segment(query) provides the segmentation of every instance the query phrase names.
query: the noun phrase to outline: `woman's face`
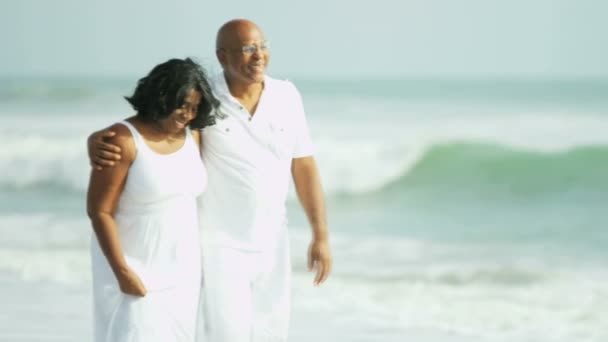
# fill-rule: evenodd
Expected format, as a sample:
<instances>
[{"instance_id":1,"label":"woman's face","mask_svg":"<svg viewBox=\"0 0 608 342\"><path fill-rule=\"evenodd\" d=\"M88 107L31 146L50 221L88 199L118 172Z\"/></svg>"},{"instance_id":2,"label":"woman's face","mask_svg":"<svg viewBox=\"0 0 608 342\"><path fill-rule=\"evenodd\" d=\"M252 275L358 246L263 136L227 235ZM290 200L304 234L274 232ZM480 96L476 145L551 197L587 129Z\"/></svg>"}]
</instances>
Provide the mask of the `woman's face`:
<instances>
[{"instance_id":1,"label":"woman's face","mask_svg":"<svg viewBox=\"0 0 608 342\"><path fill-rule=\"evenodd\" d=\"M190 121L196 118L198 110L202 97L199 91L192 89L185 96L182 106L176 109L166 118L159 120L159 124L165 132L174 133L178 133L182 131Z\"/></svg>"}]
</instances>

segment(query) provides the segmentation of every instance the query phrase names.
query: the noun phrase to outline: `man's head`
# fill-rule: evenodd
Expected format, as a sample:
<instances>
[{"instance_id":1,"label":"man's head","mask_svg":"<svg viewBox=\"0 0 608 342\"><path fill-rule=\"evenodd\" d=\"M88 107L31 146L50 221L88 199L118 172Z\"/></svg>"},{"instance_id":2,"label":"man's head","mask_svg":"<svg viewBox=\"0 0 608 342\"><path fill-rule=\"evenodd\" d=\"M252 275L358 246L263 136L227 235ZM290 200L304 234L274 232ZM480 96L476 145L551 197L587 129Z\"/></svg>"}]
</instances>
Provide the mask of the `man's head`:
<instances>
[{"instance_id":1,"label":"man's head","mask_svg":"<svg viewBox=\"0 0 608 342\"><path fill-rule=\"evenodd\" d=\"M218 30L216 42L216 55L223 69L228 82L232 84L244 85L263 82L266 67L270 57L268 49L268 45L261 30L253 22L243 19L235 19L226 23Z\"/></svg>"}]
</instances>

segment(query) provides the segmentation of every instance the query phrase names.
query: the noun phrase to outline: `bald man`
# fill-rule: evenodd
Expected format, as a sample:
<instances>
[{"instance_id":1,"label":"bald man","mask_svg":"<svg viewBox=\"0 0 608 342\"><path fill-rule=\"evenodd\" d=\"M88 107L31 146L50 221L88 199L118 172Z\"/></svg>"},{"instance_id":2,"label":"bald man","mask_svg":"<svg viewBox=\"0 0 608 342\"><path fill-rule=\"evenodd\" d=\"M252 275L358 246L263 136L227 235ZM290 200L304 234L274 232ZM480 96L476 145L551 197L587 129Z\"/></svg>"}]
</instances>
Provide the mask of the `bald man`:
<instances>
[{"instance_id":1,"label":"bald man","mask_svg":"<svg viewBox=\"0 0 608 342\"><path fill-rule=\"evenodd\" d=\"M331 259L322 189L300 94L292 83L271 78L265 73L270 58L269 46L260 28L251 21L239 19L227 22L218 31L216 43L216 55L224 71L212 80L214 94L221 103L215 124L202 130L202 157L208 173L209 185L200 202L200 214L203 243L203 268L202 317L205 341L218 342L286 341L289 323L291 270L286 222L286 200L290 173L293 179L297 195L312 228L312 237L308 251L308 269L316 272L313 284L318 285L325 281L331 269ZM119 156L115 147L103 143L103 137L113 135L109 130L93 133L89 139L89 154L94 165L98 168L112 165Z\"/></svg>"}]
</instances>

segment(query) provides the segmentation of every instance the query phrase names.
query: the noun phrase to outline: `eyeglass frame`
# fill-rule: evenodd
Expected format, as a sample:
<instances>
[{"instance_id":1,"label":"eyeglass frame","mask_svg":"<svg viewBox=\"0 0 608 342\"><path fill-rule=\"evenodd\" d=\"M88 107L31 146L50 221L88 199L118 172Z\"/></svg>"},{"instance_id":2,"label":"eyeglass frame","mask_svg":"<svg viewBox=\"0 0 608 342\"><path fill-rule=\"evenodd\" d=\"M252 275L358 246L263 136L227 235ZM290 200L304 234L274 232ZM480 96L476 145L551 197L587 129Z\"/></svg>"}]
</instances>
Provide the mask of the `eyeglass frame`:
<instances>
[{"instance_id":1,"label":"eyeglass frame","mask_svg":"<svg viewBox=\"0 0 608 342\"><path fill-rule=\"evenodd\" d=\"M269 43L266 39L259 44L248 44L244 45L239 48L234 48L230 49L226 48L219 48L219 50L229 51L241 53L243 55L248 56L252 55L257 52L266 52L270 49Z\"/></svg>"}]
</instances>

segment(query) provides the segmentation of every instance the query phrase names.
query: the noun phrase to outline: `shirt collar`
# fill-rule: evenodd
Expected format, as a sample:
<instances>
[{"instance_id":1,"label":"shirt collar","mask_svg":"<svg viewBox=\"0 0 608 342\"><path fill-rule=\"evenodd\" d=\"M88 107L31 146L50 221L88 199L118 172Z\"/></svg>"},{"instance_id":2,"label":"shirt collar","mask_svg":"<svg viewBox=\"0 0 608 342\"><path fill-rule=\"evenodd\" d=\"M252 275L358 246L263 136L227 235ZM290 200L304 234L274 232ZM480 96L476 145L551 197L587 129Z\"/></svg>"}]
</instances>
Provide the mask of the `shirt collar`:
<instances>
[{"instance_id":1,"label":"shirt collar","mask_svg":"<svg viewBox=\"0 0 608 342\"><path fill-rule=\"evenodd\" d=\"M223 72L219 72L212 78L213 90L216 97L226 100L237 101L232 96L230 92L226 81ZM264 84L263 93L269 85L269 79L267 75L264 75Z\"/></svg>"}]
</instances>

